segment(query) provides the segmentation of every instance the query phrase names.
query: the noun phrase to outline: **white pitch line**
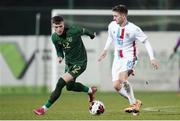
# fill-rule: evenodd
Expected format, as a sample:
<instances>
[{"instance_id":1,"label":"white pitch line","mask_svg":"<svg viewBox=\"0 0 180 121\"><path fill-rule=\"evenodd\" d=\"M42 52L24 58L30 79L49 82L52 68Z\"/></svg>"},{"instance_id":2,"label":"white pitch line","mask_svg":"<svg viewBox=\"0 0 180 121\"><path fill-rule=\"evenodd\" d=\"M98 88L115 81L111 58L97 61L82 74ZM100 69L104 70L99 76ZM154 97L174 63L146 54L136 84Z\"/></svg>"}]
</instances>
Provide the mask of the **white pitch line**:
<instances>
[{"instance_id":1,"label":"white pitch line","mask_svg":"<svg viewBox=\"0 0 180 121\"><path fill-rule=\"evenodd\" d=\"M159 106L155 107L150 107L142 108L142 110L150 112L174 112L178 112L176 111L177 110L173 111L174 108L175 109L179 108L180 111L180 107L180 106ZM173 109L172 110L171 110L169 109Z\"/></svg>"},{"instance_id":2,"label":"white pitch line","mask_svg":"<svg viewBox=\"0 0 180 121\"><path fill-rule=\"evenodd\" d=\"M158 107L146 107L148 108L143 108L142 110L150 112L159 112L160 110L156 108Z\"/></svg>"}]
</instances>

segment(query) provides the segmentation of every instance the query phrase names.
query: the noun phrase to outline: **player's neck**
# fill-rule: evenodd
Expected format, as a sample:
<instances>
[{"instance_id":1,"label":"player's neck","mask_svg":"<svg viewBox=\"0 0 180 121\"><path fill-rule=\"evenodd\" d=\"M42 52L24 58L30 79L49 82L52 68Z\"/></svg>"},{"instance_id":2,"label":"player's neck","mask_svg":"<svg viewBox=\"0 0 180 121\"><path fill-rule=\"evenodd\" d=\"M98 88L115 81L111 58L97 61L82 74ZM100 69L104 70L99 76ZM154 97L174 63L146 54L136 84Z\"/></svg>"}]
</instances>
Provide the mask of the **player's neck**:
<instances>
[{"instance_id":1,"label":"player's neck","mask_svg":"<svg viewBox=\"0 0 180 121\"><path fill-rule=\"evenodd\" d=\"M127 25L128 21L126 20L128 19L124 20L122 24L120 24L121 27L125 27L123 26Z\"/></svg>"},{"instance_id":2,"label":"player's neck","mask_svg":"<svg viewBox=\"0 0 180 121\"><path fill-rule=\"evenodd\" d=\"M64 30L63 33L59 36L66 37L66 32L68 28L66 27L64 27Z\"/></svg>"}]
</instances>

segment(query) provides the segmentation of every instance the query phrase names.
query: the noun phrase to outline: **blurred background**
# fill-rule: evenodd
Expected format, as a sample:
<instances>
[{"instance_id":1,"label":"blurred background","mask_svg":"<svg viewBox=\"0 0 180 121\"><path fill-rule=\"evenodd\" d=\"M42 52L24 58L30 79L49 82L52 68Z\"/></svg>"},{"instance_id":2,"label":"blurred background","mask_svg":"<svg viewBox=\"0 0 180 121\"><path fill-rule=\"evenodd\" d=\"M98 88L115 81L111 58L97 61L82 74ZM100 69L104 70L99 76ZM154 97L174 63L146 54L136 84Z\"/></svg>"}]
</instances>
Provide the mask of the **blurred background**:
<instances>
[{"instance_id":1,"label":"blurred background","mask_svg":"<svg viewBox=\"0 0 180 121\"><path fill-rule=\"evenodd\" d=\"M160 63L160 69L154 72L149 62L149 58L146 50L141 43L138 43L139 51L139 62L136 69L136 76L131 78L130 80L133 85L135 90L140 91L179 91L180 85L179 79L180 73L180 63L178 51L172 58L169 58L180 36L180 4L178 0L134 0L130 1L124 0L35 0L1 0L0 3L0 93L46 93L53 89L56 83L57 79L61 76L64 71L64 64L58 64L56 58L56 54L50 38L51 30L51 24L50 20L53 15L57 15L59 14L64 16L66 24L70 25L73 24L79 25L87 28L97 33L97 37L93 40L91 40L87 37L83 37L88 54L88 65L87 69L77 81L83 82L84 84L91 85L97 85L101 91L112 91L111 72L111 67L113 56L113 51L111 48L107 59L100 63L96 62L99 55L105 44L107 36L107 30L108 24L112 21L111 8L116 5L121 4L125 4L129 10L128 20L141 27L143 31L147 34L154 50L156 56ZM76 14L75 13L76 10L80 10ZM142 13L147 11L147 15ZM70 14L67 14L69 10ZM88 12L86 13L82 14L84 12Z\"/></svg>"}]
</instances>

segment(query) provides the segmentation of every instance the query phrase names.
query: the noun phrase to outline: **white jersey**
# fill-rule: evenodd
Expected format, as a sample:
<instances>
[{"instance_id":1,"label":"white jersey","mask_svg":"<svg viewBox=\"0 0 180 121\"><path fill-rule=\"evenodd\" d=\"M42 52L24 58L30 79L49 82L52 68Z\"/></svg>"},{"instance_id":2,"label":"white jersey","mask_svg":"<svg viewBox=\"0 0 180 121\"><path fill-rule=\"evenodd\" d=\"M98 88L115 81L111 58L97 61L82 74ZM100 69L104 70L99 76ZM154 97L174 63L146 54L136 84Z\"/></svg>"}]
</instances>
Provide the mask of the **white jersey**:
<instances>
[{"instance_id":1,"label":"white jersey","mask_svg":"<svg viewBox=\"0 0 180 121\"><path fill-rule=\"evenodd\" d=\"M146 39L147 41L147 37L144 33L139 27L134 24L130 22L126 22L128 23L123 27L116 23L116 21L113 21L109 24L108 29L108 38L104 49L107 50L112 42L113 42L115 47L114 48L114 53L115 57L121 58L125 57L132 58L136 58L137 54L136 43L136 41L145 42Z\"/></svg>"}]
</instances>

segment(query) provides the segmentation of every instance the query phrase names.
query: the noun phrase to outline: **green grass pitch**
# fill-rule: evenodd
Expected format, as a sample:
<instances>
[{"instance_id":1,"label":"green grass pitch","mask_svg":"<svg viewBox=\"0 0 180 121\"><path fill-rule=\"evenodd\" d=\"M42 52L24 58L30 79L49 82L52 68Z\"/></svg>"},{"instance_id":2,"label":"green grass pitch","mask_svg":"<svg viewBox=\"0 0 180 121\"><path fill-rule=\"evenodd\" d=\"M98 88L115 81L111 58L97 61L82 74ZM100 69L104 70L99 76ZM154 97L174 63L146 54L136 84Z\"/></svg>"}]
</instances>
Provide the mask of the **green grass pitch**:
<instances>
[{"instance_id":1,"label":"green grass pitch","mask_svg":"<svg viewBox=\"0 0 180 121\"><path fill-rule=\"evenodd\" d=\"M116 93L114 92L98 92L96 96L98 100L100 100L104 103L106 108L104 114L97 116L92 116L88 111L88 100L87 95L83 93L79 93L69 92L63 91L61 96L58 100L49 110L45 115L41 116L36 116L32 111L33 109L38 107L45 103L49 96L49 94L0 94L0 120L180 120L180 96L175 92L139 92L135 93L137 98L141 99L143 103L141 110L140 116L134 116L130 114L123 112L123 109L128 106L127 101Z\"/></svg>"}]
</instances>

